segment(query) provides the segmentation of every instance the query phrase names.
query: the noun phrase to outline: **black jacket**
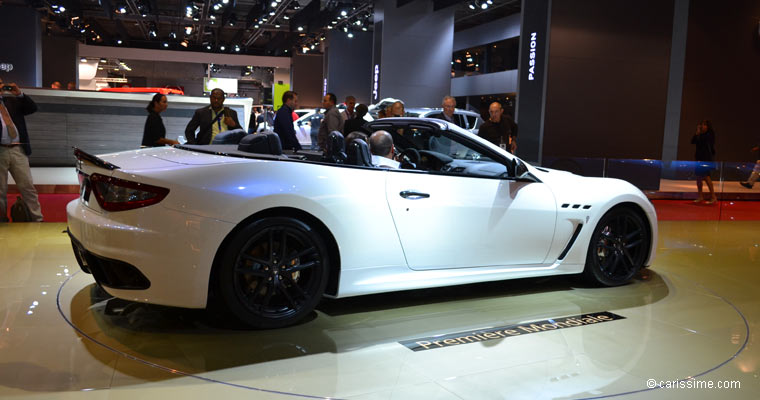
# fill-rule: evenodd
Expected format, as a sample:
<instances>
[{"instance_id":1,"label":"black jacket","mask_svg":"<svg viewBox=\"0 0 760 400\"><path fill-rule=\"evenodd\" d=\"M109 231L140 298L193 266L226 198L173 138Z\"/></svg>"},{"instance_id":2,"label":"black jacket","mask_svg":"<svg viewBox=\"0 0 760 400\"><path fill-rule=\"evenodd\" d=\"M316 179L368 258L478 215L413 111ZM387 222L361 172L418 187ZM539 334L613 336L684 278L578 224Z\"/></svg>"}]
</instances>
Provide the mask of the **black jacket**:
<instances>
[{"instance_id":1,"label":"black jacket","mask_svg":"<svg viewBox=\"0 0 760 400\"><path fill-rule=\"evenodd\" d=\"M279 136L281 144L283 150L301 150L302 148L298 141L293 123L293 110L288 105L284 104L278 109L274 118L273 131Z\"/></svg>"},{"instance_id":2,"label":"black jacket","mask_svg":"<svg viewBox=\"0 0 760 400\"><path fill-rule=\"evenodd\" d=\"M352 119L346 120L344 124L344 130L343 128L344 137L351 133L356 131L364 133L369 135L371 132L367 129L362 126L367 122L362 118L357 117Z\"/></svg>"},{"instance_id":3,"label":"black jacket","mask_svg":"<svg viewBox=\"0 0 760 400\"><path fill-rule=\"evenodd\" d=\"M154 147L159 146L163 146L163 144L157 144L158 139L165 138L166 131L162 119L158 113L151 111L146 120L142 142L142 146Z\"/></svg>"},{"instance_id":4,"label":"black jacket","mask_svg":"<svg viewBox=\"0 0 760 400\"><path fill-rule=\"evenodd\" d=\"M434 118L439 119L453 123L458 126L463 128L465 127L460 124L461 120L462 119L456 118L456 113L453 118L452 116L452 121L448 121L448 120L442 112L434 114L432 114L427 116L427 118Z\"/></svg>"},{"instance_id":5,"label":"black jacket","mask_svg":"<svg viewBox=\"0 0 760 400\"><path fill-rule=\"evenodd\" d=\"M210 106L206 106L196 110L191 120L188 124L185 130L185 134L188 144L197 144L201 145L210 144L212 135L212 111ZM228 107L224 107L225 115L229 115L235 123L235 126L228 126L228 129L242 129L238 119L236 111L233 110ZM197 138L195 134L195 130L200 127Z\"/></svg>"},{"instance_id":6,"label":"black jacket","mask_svg":"<svg viewBox=\"0 0 760 400\"><path fill-rule=\"evenodd\" d=\"M24 116L31 114L37 111L37 106L28 95L24 95L19 97L11 96L2 96L2 100L5 105L18 132L19 137L18 138L26 154L30 155L32 151L31 150L30 142Z\"/></svg>"}]
</instances>

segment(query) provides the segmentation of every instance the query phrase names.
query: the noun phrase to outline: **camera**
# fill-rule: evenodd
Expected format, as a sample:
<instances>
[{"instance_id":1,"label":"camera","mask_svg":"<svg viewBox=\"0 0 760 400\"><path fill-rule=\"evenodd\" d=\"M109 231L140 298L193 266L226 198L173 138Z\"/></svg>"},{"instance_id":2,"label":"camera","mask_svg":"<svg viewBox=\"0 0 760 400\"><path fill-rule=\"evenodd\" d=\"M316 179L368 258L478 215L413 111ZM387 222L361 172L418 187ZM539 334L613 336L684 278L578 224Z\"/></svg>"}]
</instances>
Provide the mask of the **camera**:
<instances>
[{"instance_id":1,"label":"camera","mask_svg":"<svg viewBox=\"0 0 760 400\"><path fill-rule=\"evenodd\" d=\"M12 91L13 89L13 87L9 85L3 85L2 87L2 91Z\"/></svg>"}]
</instances>

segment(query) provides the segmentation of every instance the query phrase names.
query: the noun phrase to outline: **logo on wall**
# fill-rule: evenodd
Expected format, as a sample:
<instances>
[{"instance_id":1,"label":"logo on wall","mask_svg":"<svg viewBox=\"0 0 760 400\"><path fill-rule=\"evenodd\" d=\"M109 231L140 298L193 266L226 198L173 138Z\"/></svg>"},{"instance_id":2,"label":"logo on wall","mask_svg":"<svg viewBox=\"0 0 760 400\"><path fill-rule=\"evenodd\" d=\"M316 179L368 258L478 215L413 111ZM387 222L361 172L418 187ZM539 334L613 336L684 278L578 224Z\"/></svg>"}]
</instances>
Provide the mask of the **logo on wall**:
<instances>
[{"instance_id":1,"label":"logo on wall","mask_svg":"<svg viewBox=\"0 0 760 400\"><path fill-rule=\"evenodd\" d=\"M377 63L374 67L373 80L373 100L377 102L379 95L379 71L380 69L378 64Z\"/></svg>"},{"instance_id":2,"label":"logo on wall","mask_svg":"<svg viewBox=\"0 0 760 400\"><path fill-rule=\"evenodd\" d=\"M530 38L529 60L528 65L529 63L528 76L528 80L532 81L535 80L536 51L537 45L537 32L532 32Z\"/></svg>"},{"instance_id":3,"label":"logo on wall","mask_svg":"<svg viewBox=\"0 0 760 400\"><path fill-rule=\"evenodd\" d=\"M13 64L7 63L0 63L0 71L8 72L12 71L14 67Z\"/></svg>"}]
</instances>

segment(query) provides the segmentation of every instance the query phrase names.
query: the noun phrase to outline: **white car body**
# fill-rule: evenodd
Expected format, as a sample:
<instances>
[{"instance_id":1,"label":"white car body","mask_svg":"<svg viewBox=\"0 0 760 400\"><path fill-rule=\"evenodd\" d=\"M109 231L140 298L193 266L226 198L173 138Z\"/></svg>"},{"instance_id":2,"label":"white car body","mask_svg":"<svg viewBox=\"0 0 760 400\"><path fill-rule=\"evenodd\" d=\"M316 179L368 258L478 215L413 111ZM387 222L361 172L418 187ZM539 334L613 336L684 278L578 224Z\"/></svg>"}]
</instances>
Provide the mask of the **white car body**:
<instances>
[{"instance_id":1,"label":"white car body","mask_svg":"<svg viewBox=\"0 0 760 400\"><path fill-rule=\"evenodd\" d=\"M657 233L656 213L650 202L636 187L622 180L583 177L564 172L543 169L524 164L531 179L459 176L421 171L335 165L271 155L228 156L217 153L234 151L234 146L210 145L191 149L167 147L145 149L102 155L94 162L80 158L78 169L82 177L97 174L169 189L168 195L157 204L125 211L106 211L83 186L83 195L67 205L69 233L82 249L104 259L115 260L135 266L151 284L141 291L103 286L111 295L128 300L190 308L206 308L214 263L224 243L239 226L267 212L283 212L289 215L307 215L321 224L329 233L324 239L333 244L338 255L325 296L338 298L382 292L528 277L583 273L594 228L609 210L623 202L638 209L649 228L648 249L643 266L649 265L654 255ZM516 157L467 131L431 119L426 122L443 128L450 134L487 149L508 162L517 162ZM411 190L430 194L427 198L404 198L398 194ZM118 167L110 170L103 167L101 160ZM375 122L393 123L394 118ZM420 119L398 119L410 123Z\"/></svg>"}]
</instances>

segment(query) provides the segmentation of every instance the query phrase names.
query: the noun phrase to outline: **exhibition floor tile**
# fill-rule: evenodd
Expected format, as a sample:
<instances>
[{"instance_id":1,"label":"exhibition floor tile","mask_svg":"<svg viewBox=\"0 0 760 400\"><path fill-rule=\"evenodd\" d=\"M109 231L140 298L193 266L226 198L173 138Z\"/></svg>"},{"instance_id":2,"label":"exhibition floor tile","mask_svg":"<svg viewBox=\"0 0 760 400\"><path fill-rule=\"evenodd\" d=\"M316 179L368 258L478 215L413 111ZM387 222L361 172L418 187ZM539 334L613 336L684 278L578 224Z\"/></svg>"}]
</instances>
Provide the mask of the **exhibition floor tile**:
<instances>
[{"instance_id":1,"label":"exhibition floor tile","mask_svg":"<svg viewBox=\"0 0 760 400\"><path fill-rule=\"evenodd\" d=\"M0 398L39 399L125 399L206 398L287 399L338 398L367 400L384 399L534 399L553 398L708 399L719 398L754 399L760 397L760 348L754 332L760 328L760 221L660 221L657 259L628 285L612 288L590 287L575 277L534 278L322 301L310 319L290 328L257 331L234 326L204 311L155 306L114 299L95 285L90 275L79 271L63 223L0 224ZM618 319L588 319L559 329L544 324L567 316L614 315ZM452 335L454 342L444 342L440 335ZM481 332L503 332L487 337Z\"/></svg>"}]
</instances>

